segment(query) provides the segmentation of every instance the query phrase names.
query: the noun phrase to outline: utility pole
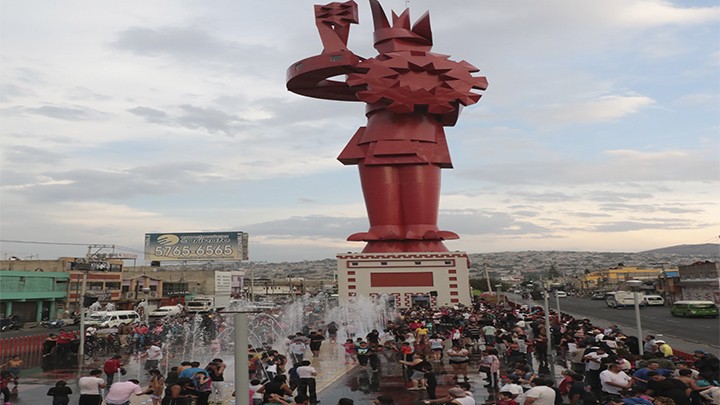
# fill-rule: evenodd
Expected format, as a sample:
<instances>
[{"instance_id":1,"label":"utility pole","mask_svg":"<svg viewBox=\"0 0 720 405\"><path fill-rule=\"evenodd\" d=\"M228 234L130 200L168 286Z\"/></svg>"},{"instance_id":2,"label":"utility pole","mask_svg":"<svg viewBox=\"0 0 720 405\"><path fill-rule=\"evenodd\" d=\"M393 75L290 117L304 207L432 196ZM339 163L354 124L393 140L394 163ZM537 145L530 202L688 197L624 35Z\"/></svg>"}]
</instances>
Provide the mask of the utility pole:
<instances>
[{"instance_id":1,"label":"utility pole","mask_svg":"<svg viewBox=\"0 0 720 405\"><path fill-rule=\"evenodd\" d=\"M552 340L552 335L550 327L550 309L548 299L549 292L548 291L548 287L544 282L543 285L544 308L545 316L545 325L548 350L550 374L554 380L555 376L555 369L554 348Z\"/></svg>"},{"instance_id":2,"label":"utility pole","mask_svg":"<svg viewBox=\"0 0 720 405\"><path fill-rule=\"evenodd\" d=\"M488 290L488 292L492 293L493 291L489 276L489 273L487 267L487 263L483 263L485 276L487 284Z\"/></svg>"},{"instance_id":3,"label":"utility pole","mask_svg":"<svg viewBox=\"0 0 720 405\"><path fill-rule=\"evenodd\" d=\"M80 304L80 341L78 351L78 360L81 366L84 362L85 346L86 342L85 329L85 320L86 316L85 311L85 299L87 292L87 279L88 273L93 267L93 262L99 252L103 249L112 249L113 255L114 253L115 245L97 244L92 244L88 246L88 250L86 256L86 261L87 267L82 269L82 282L79 302ZM93 249L97 249L94 253Z\"/></svg>"}]
</instances>

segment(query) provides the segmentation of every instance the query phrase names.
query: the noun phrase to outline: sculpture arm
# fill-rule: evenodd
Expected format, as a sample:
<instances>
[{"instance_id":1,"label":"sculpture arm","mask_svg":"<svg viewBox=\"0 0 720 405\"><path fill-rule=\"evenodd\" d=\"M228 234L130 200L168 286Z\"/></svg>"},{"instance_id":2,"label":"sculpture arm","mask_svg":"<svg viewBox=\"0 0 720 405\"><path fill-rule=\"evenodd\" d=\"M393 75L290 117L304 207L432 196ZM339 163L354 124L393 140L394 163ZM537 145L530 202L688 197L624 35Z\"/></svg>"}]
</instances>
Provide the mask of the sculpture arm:
<instances>
[{"instance_id":1,"label":"sculpture arm","mask_svg":"<svg viewBox=\"0 0 720 405\"><path fill-rule=\"evenodd\" d=\"M343 50L347 50L347 41L349 36L350 24L358 24L358 8L356 3L352 0L342 3L330 3L326 5L315 5L315 14L316 24L324 48L323 53Z\"/></svg>"},{"instance_id":2,"label":"sculpture arm","mask_svg":"<svg viewBox=\"0 0 720 405\"><path fill-rule=\"evenodd\" d=\"M316 24L323 46L322 54L307 58L295 63L288 68L287 75L287 88L294 93L305 96L324 99L347 101L358 101L354 90L344 81L329 79L335 76L357 72L356 66L362 59L346 48L351 23L358 23L357 5L353 0L343 3L332 3L325 5L315 5L315 12Z\"/></svg>"}]
</instances>

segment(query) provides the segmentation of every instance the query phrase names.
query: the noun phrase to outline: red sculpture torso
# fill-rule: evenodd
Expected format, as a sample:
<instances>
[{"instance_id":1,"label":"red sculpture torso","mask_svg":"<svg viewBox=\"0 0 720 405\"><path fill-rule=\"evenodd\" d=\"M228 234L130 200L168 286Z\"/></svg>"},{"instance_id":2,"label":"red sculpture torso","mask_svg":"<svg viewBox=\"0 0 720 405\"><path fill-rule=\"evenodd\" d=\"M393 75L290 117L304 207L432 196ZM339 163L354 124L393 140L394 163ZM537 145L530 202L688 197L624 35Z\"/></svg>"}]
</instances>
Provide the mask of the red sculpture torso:
<instances>
[{"instance_id":1,"label":"red sculpture torso","mask_svg":"<svg viewBox=\"0 0 720 405\"><path fill-rule=\"evenodd\" d=\"M368 231L351 235L347 240L368 241L363 253L416 252L448 251L442 241L446 239L458 239L458 234L439 230L437 223L440 192L441 168L452 168L443 126L454 126L462 107L476 103L482 97L472 90L486 90L487 79L471 75L479 70L468 63L449 60L448 56L430 52L432 40L428 13L424 14L411 28L408 9L398 16L393 13L393 25L389 24L382 8L377 0L370 0L375 28L375 47L380 55L369 59L358 57L346 48L350 24L357 23L357 4L353 1L315 6L316 22L324 47L323 53L295 63L288 70L287 89L298 94L322 99L366 102L367 125L358 129L338 158L345 165L358 165L370 226ZM328 78L346 74L346 81L335 81Z\"/></svg>"}]
</instances>

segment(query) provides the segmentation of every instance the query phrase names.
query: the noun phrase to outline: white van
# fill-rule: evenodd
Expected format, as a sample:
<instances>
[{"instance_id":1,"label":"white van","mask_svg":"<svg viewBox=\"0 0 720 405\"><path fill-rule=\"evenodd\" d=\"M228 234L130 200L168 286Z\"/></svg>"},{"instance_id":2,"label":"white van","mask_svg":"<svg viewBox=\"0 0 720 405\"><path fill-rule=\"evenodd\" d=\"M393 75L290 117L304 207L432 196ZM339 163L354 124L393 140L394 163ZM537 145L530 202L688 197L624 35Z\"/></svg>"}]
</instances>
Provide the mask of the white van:
<instances>
[{"instance_id":1,"label":"white van","mask_svg":"<svg viewBox=\"0 0 720 405\"><path fill-rule=\"evenodd\" d=\"M186 312L191 313L203 313L208 312L214 308L213 301L210 299L200 298L196 298L186 303Z\"/></svg>"},{"instance_id":2,"label":"white van","mask_svg":"<svg viewBox=\"0 0 720 405\"><path fill-rule=\"evenodd\" d=\"M606 302L607 306L614 308L633 307L635 302L634 295L635 293L628 291L617 291L611 295L609 294L607 295ZM644 295L643 293L638 293L639 306L645 306Z\"/></svg>"},{"instance_id":3,"label":"white van","mask_svg":"<svg viewBox=\"0 0 720 405\"><path fill-rule=\"evenodd\" d=\"M149 317L160 317L180 315L182 311L177 305L173 306L162 306L153 311L148 314Z\"/></svg>"},{"instance_id":4,"label":"white van","mask_svg":"<svg viewBox=\"0 0 720 405\"><path fill-rule=\"evenodd\" d=\"M130 324L140 320L140 316L136 311L130 310L120 310L118 311L106 311L96 312L88 316L87 320L84 322L88 326L95 326L98 328L113 328L117 327L121 324Z\"/></svg>"},{"instance_id":5,"label":"white van","mask_svg":"<svg viewBox=\"0 0 720 405\"><path fill-rule=\"evenodd\" d=\"M663 306L665 302L663 297L659 295L646 295L644 298L645 304L649 306Z\"/></svg>"}]
</instances>

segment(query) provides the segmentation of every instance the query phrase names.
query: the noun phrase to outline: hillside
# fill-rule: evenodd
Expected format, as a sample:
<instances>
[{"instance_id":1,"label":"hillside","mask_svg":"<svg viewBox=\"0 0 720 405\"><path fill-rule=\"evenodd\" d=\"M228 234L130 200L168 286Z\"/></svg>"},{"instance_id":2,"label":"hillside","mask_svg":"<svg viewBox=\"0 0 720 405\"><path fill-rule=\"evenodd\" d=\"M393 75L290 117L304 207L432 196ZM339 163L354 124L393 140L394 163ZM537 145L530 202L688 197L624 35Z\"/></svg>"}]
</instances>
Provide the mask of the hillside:
<instances>
[{"instance_id":1,"label":"hillside","mask_svg":"<svg viewBox=\"0 0 720 405\"><path fill-rule=\"evenodd\" d=\"M640 254L651 254L674 255L679 255L683 256L688 255L700 255L710 257L716 257L720 256L720 244L706 243L708 244L683 245L679 245L661 248L640 252Z\"/></svg>"},{"instance_id":2,"label":"hillside","mask_svg":"<svg viewBox=\"0 0 720 405\"><path fill-rule=\"evenodd\" d=\"M561 274L570 275L614 267L620 263L629 267L639 267L674 268L678 266L706 260L715 262L720 261L720 244L703 244L701 245L682 245L635 253L621 252L584 252L562 251L533 251L482 253L470 253L471 277L482 277L485 267L490 273L507 274L523 274L545 272L553 265ZM253 268L257 277L281 277L285 278L289 275L311 279L333 279L337 264L334 258L323 260L275 263L262 263L244 262L240 265L241 269Z\"/></svg>"}]
</instances>

